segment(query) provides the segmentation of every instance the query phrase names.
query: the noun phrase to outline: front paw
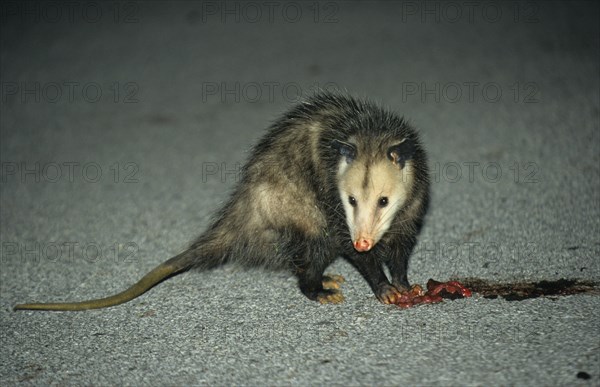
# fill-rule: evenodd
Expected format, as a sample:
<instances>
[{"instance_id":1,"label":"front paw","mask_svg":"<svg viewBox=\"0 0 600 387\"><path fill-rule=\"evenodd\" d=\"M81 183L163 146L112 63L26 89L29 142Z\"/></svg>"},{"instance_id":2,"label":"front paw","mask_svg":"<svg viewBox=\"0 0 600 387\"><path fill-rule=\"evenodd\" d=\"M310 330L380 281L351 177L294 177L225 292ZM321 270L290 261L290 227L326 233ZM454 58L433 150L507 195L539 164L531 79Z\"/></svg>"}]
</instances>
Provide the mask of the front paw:
<instances>
[{"instance_id":1,"label":"front paw","mask_svg":"<svg viewBox=\"0 0 600 387\"><path fill-rule=\"evenodd\" d=\"M406 292L410 290L411 289L411 285L409 284L407 280L393 280L392 283L393 286L401 292Z\"/></svg>"},{"instance_id":2,"label":"front paw","mask_svg":"<svg viewBox=\"0 0 600 387\"><path fill-rule=\"evenodd\" d=\"M385 304L395 304L399 301L402 294L397 288L389 284L380 285L375 294L379 301Z\"/></svg>"}]
</instances>

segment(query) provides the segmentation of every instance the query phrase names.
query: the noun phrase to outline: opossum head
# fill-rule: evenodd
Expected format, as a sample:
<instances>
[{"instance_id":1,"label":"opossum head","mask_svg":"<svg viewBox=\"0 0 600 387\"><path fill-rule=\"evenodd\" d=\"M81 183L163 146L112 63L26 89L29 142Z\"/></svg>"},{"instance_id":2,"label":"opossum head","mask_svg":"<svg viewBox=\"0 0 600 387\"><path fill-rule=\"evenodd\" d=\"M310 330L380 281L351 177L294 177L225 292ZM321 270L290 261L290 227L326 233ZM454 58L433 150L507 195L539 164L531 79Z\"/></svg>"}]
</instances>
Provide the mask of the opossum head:
<instances>
[{"instance_id":1,"label":"opossum head","mask_svg":"<svg viewBox=\"0 0 600 387\"><path fill-rule=\"evenodd\" d=\"M413 181L412 167L414 148L413 142L408 139L401 139L378 146L373 150L360 148L351 139L345 142L335 140L331 146L340 153L337 174L338 190L345 212L346 220L353 245L356 251L361 252L369 251L376 245L389 229L396 215L406 202L410 194Z\"/></svg>"}]
</instances>

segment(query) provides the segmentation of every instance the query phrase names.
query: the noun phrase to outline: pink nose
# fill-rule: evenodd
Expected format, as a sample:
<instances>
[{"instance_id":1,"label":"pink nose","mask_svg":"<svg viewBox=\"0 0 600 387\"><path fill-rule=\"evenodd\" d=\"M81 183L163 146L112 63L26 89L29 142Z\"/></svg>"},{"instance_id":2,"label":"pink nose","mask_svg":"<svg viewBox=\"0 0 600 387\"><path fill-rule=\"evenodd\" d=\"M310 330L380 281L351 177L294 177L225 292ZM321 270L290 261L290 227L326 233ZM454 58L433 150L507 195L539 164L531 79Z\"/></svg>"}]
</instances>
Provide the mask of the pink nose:
<instances>
[{"instance_id":1,"label":"pink nose","mask_svg":"<svg viewBox=\"0 0 600 387\"><path fill-rule=\"evenodd\" d=\"M354 242L354 248L359 252L365 252L370 250L373 246L373 244L372 240L363 238L360 238Z\"/></svg>"}]
</instances>

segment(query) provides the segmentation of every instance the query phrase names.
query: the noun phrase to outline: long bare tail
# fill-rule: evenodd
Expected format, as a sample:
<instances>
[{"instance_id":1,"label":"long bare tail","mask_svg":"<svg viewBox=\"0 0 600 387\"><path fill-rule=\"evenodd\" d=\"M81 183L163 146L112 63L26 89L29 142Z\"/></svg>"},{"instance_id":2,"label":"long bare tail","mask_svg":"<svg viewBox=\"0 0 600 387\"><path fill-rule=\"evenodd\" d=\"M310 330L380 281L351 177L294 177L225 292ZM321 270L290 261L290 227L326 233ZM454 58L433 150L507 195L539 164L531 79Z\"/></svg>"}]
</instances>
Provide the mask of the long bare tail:
<instances>
[{"instance_id":1,"label":"long bare tail","mask_svg":"<svg viewBox=\"0 0 600 387\"><path fill-rule=\"evenodd\" d=\"M14 310L34 310L57 311L78 311L111 307L130 301L138 297L156 285L169 277L186 271L193 267L196 261L193 250L186 250L186 251L170 259L156 267L136 283L124 291L115 295L104 298L79 302L65 303L37 303L19 304L14 306Z\"/></svg>"}]
</instances>

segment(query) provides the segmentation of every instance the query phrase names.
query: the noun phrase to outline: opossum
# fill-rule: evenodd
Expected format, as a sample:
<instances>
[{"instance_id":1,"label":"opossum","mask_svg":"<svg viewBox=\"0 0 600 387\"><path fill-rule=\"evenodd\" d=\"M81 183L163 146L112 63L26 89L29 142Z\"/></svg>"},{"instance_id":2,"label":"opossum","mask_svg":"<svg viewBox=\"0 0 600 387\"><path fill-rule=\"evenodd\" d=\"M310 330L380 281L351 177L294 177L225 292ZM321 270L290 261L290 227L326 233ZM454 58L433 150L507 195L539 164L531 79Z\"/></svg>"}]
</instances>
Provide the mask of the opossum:
<instances>
[{"instance_id":1,"label":"opossum","mask_svg":"<svg viewBox=\"0 0 600 387\"><path fill-rule=\"evenodd\" d=\"M382 303L394 303L409 286L407 275L408 261L422 226L429 200L429 184L426 154L415 130L402 117L367 100L353 97L344 93L320 91L293 107L269 127L265 135L254 148L242 171L240 182L227 203L215 216L209 228L184 251L155 268L127 290L107 298L71 303L37 303L16 305L14 309L49 310L82 310L110 307L132 300L167 278L190 269L207 270L233 261L244 266L291 270L298 279L299 288L307 298L324 303L338 303L344 300L339 288L340 277L323 275L325 270L338 256L347 259L361 274ZM386 275L383 264L390 270L391 282Z\"/></svg>"}]
</instances>

